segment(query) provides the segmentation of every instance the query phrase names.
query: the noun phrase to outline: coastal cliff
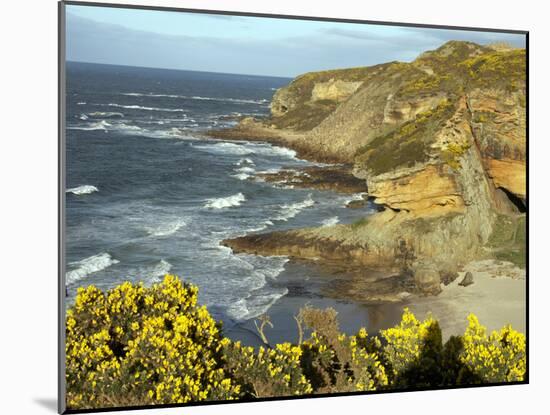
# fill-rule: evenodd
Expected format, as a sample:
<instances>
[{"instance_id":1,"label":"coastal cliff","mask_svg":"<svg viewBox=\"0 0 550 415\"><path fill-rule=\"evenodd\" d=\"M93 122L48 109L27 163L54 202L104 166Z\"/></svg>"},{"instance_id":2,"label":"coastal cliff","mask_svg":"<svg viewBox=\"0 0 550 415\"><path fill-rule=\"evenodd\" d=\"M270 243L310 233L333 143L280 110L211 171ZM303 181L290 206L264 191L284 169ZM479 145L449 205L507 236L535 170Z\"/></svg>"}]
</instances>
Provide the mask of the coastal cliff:
<instances>
[{"instance_id":1,"label":"coastal cliff","mask_svg":"<svg viewBox=\"0 0 550 415\"><path fill-rule=\"evenodd\" d=\"M351 164L354 177L365 181L369 197L380 206L380 211L355 223L245 236L223 242L235 251L267 255L282 255L331 263L340 262L353 269L383 268L391 275L405 275L418 293L437 294L442 283L469 261L482 258L506 259L525 267L526 151L526 62L524 49L486 47L468 42L450 41L434 51L426 52L410 63L393 62L376 66L309 73L300 76L276 92L271 103L271 116L266 119L245 119L234 129L212 133L217 137L267 140L296 149L300 156L315 160Z\"/></svg>"}]
</instances>

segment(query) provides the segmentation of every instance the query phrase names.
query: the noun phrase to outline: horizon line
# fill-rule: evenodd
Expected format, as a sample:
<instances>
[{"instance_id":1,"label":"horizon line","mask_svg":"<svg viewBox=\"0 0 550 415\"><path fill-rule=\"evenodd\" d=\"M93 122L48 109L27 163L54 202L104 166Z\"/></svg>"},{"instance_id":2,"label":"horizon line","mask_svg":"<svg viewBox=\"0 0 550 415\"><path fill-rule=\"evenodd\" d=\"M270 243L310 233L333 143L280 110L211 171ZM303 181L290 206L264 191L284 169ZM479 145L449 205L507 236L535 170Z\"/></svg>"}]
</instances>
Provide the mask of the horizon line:
<instances>
[{"instance_id":1,"label":"horizon line","mask_svg":"<svg viewBox=\"0 0 550 415\"><path fill-rule=\"evenodd\" d=\"M157 69L171 71L199 72L203 73L218 74L226 75L245 76L262 77L266 77L288 79L293 79L300 75L292 76L269 75L257 74L238 73L215 71L197 70L193 69L171 68L162 67L146 66L123 64L96 62L73 60L65 60L65 64L74 63L111 66L116 66L132 68L147 69ZM318 72L316 71L309 71L312 72Z\"/></svg>"}]
</instances>

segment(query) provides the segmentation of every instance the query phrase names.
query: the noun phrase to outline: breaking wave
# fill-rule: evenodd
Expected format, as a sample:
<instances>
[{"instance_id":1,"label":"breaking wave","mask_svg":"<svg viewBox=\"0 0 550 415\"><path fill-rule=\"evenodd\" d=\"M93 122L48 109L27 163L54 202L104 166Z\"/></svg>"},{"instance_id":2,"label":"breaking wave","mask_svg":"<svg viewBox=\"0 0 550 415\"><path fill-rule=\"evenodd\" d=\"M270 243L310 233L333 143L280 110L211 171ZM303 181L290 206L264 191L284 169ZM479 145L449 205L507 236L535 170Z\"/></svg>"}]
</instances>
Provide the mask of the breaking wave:
<instances>
[{"instance_id":1,"label":"breaking wave","mask_svg":"<svg viewBox=\"0 0 550 415\"><path fill-rule=\"evenodd\" d=\"M344 200L344 206L347 206L350 202L363 200L365 195L367 195L367 193L366 192L362 192L360 193L356 193L352 195Z\"/></svg>"},{"instance_id":2,"label":"breaking wave","mask_svg":"<svg viewBox=\"0 0 550 415\"><path fill-rule=\"evenodd\" d=\"M179 219L172 222L165 223L157 226L153 228L148 228L147 231L150 236L159 237L168 236L173 234L186 225L186 221Z\"/></svg>"},{"instance_id":3,"label":"breaking wave","mask_svg":"<svg viewBox=\"0 0 550 415\"><path fill-rule=\"evenodd\" d=\"M255 164L253 160L249 158L241 158L237 163L236 162L237 166L247 165L254 166Z\"/></svg>"},{"instance_id":4,"label":"breaking wave","mask_svg":"<svg viewBox=\"0 0 550 415\"><path fill-rule=\"evenodd\" d=\"M179 99L196 100L216 101L221 102L243 103L246 104L266 104L270 101L266 99L253 100L255 99L239 99L235 98L213 97L194 96L190 96L170 94L164 94L142 93L123 93L122 95L128 96L143 97L158 97Z\"/></svg>"},{"instance_id":5,"label":"breaking wave","mask_svg":"<svg viewBox=\"0 0 550 415\"><path fill-rule=\"evenodd\" d=\"M222 198L216 198L208 199L204 207L212 209L220 209L239 206L240 204L246 200L246 199L243 193L239 193L234 195Z\"/></svg>"},{"instance_id":6,"label":"breaking wave","mask_svg":"<svg viewBox=\"0 0 550 415\"><path fill-rule=\"evenodd\" d=\"M162 258L158 263L153 266L146 269L142 270L140 278L145 277L148 284L152 284L161 282L163 277L172 269L172 264Z\"/></svg>"},{"instance_id":7,"label":"breaking wave","mask_svg":"<svg viewBox=\"0 0 550 415\"><path fill-rule=\"evenodd\" d=\"M98 188L92 185L83 185L76 187L67 189L65 193L72 193L76 195L81 195L90 194L96 192L98 192Z\"/></svg>"},{"instance_id":8,"label":"breaking wave","mask_svg":"<svg viewBox=\"0 0 550 415\"><path fill-rule=\"evenodd\" d=\"M103 112L95 111L97 112L93 112L86 114L90 117L97 118L102 118L100 117L107 118L123 118L125 114L118 112Z\"/></svg>"},{"instance_id":9,"label":"breaking wave","mask_svg":"<svg viewBox=\"0 0 550 415\"><path fill-rule=\"evenodd\" d=\"M281 213L277 216L272 219L282 221L287 221L292 218L293 218L297 215L303 210L312 206L316 204L312 197L310 193L307 198L303 201L290 204L285 204L281 206Z\"/></svg>"},{"instance_id":10,"label":"breaking wave","mask_svg":"<svg viewBox=\"0 0 550 415\"><path fill-rule=\"evenodd\" d=\"M140 110L154 111L165 112L185 112L185 110L177 108L168 108L148 107L136 105L123 105L114 103L110 103L108 104L97 104L100 105L104 105L112 107Z\"/></svg>"},{"instance_id":11,"label":"breaking wave","mask_svg":"<svg viewBox=\"0 0 550 415\"><path fill-rule=\"evenodd\" d=\"M250 149L244 146L228 142L222 142L211 145L202 145L194 146L194 148L203 151L216 154L246 155L255 153Z\"/></svg>"},{"instance_id":12,"label":"breaking wave","mask_svg":"<svg viewBox=\"0 0 550 415\"><path fill-rule=\"evenodd\" d=\"M66 282L69 284L73 283L86 277L90 274L103 270L119 262L118 260L114 259L107 253L101 253L96 255L89 257L79 261L69 263L68 265L76 268L66 273Z\"/></svg>"},{"instance_id":13,"label":"breaking wave","mask_svg":"<svg viewBox=\"0 0 550 415\"><path fill-rule=\"evenodd\" d=\"M334 225L340 222L338 216L334 216L334 217L329 218L321 222L323 227L326 227Z\"/></svg>"},{"instance_id":14,"label":"breaking wave","mask_svg":"<svg viewBox=\"0 0 550 415\"><path fill-rule=\"evenodd\" d=\"M84 126L76 125L78 126L68 126L67 129L88 131L99 130L107 131L107 127L111 127L111 124L106 121L103 120L95 123L89 123L88 125Z\"/></svg>"},{"instance_id":15,"label":"breaking wave","mask_svg":"<svg viewBox=\"0 0 550 415\"><path fill-rule=\"evenodd\" d=\"M214 144L208 144L197 146L194 148L204 151L216 154L222 154L239 155L244 156L254 154L271 157L283 157L292 159L296 159L296 151L285 147L274 146L270 144L246 143L239 144L230 142L219 142ZM254 166L254 162L248 158L243 158L237 163L244 164L248 161Z\"/></svg>"}]
</instances>

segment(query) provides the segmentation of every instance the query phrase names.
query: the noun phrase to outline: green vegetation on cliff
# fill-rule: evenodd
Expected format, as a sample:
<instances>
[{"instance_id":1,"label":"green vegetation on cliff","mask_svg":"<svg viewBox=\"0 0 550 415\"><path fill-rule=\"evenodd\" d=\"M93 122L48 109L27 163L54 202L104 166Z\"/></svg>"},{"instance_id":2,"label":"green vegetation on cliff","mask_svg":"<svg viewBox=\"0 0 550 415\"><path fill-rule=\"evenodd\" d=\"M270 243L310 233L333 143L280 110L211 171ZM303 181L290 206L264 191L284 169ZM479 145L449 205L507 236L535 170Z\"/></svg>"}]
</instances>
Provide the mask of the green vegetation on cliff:
<instances>
[{"instance_id":1,"label":"green vegetation on cliff","mask_svg":"<svg viewBox=\"0 0 550 415\"><path fill-rule=\"evenodd\" d=\"M448 120L455 110L454 104L447 100L432 110L428 110L417 115L415 119L405 123L388 134L379 136L374 139L368 144L357 151L355 160L358 165L362 165L371 173L377 175L402 167L412 167L417 163L423 163L430 159L432 150L430 148L436 131Z\"/></svg>"},{"instance_id":2,"label":"green vegetation on cliff","mask_svg":"<svg viewBox=\"0 0 550 415\"><path fill-rule=\"evenodd\" d=\"M461 62L458 66L468 72L468 88L501 88L511 92L516 91L525 87L526 73L526 53L525 49L518 49L509 51L494 51L477 56L472 57Z\"/></svg>"}]
</instances>

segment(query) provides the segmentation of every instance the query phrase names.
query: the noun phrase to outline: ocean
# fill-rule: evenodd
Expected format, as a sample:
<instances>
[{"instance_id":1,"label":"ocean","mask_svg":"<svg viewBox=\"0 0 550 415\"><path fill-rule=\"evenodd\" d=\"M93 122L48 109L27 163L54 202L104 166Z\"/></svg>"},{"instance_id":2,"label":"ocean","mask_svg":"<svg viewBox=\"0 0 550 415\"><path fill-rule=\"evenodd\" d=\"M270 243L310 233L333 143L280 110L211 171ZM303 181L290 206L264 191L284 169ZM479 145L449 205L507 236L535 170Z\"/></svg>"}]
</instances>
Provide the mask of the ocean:
<instances>
[{"instance_id":1,"label":"ocean","mask_svg":"<svg viewBox=\"0 0 550 415\"><path fill-rule=\"evenodd\" d=\"M269 113L269 103L275 91L292 80L285 78L128 67L67 62L66 177L66 282L70 304L78 287L93 284L105 290L126 281L142 281L147 285L160 281L165 273L173 273L199 287L199 302L208 306L212 315L228 324L243 322L261 314L290 292L284 281L299 279L306 281L316 270L308 266L291 267L287 257L265 257L242 254L236 255L228 248L219 245L221 240L251 233L352 222L365 215L365 210L348 209L344 205L356 196L263 182L256 175L261 172L315 165L298 158L293 150L261 142L225 141L203 138L202 131L234 126L242 116L266 117Z\"/></svg>"}]
</instances>

